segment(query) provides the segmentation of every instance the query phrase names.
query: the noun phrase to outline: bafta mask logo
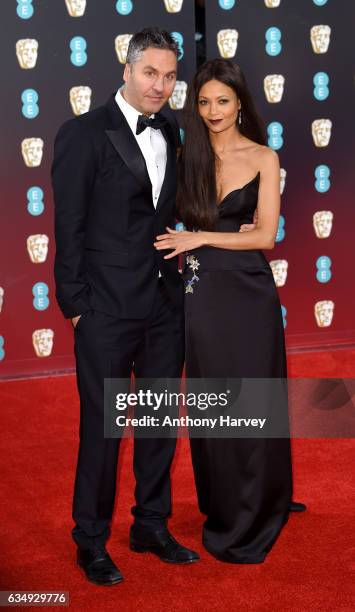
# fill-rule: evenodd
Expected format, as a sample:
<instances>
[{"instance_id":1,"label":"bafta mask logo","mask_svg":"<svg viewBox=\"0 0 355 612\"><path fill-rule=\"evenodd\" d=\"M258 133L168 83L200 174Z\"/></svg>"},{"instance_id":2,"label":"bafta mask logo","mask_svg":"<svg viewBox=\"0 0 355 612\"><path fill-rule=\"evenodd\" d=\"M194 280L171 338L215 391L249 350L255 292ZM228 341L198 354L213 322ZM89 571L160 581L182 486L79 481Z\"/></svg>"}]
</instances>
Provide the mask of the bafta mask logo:
<instances>
[{"instance_id":1,"label":"bafta mask logo","mask_svg":"<svg viewBox=\"0 0 355 612\"><path fill-rule=\"evenodd\" d=\"M41 263L45 262L47 257L48 251L48 247L49 239L47 235L43 234L39 234L35 235L32 235L27 238L27 249L30 259L32 263Z\"/></svg>"},{"instance_id":2,"label":"bafta mask logo","mask_svg":"<svg viewBox=\"0 0 355 612\"><path fill-rule=\"evenodd\" d=\"M33 69L36 65L38 54L38 41L34 39L21 39L16 42L16 53L19 64L22 69Z\"/></svg>"},{"instance_id":3,"label":"bafta mask logo","mask_svg":"<svg viewBox=\"0 0 355 612\"><path fill-rule=\"evenodd\" d=\"M235 56L237 49L239 34L237 30L233 29L225 29L219 31L217 35L217 42L220 55L224 58L232 58Z\"/></svg>"},{"instance_id":4,"label":"bafta mask logo","mask_svg":"<svg viewBox=\"0 0 355 612\"><path fill-rule=\"evenodd\" d=\"M174 110L179 110L183 108L185 103L187 91L187 83L184 81L176 81L175 87L173 92L169 100L169 106Z\"/></svg>"},{"instance_id":5,"label":"bafta mask logo","mask_svg":"<svg viewBox=\"0 0 355 612\"><path fill-rule=\"evenodd\" d=\"M91 97L92 91L90 87L86 86L75 86L70 89L69 93L70 103L74 114L79 115L83 114L89 111L91 103Z\"/></svg>"},{"instance_id":6,"label":"bafta mask logo","mask_svg":"<svg viewBox=\"0 0 355 612\"><path fill-rule=\"evenodd\" d=\"M35 352L37 357L46 357L50 356L52 351L53 345L54 333L52 329L37 329L32 334L32 341Z\"/></svg>"},{"instance_id":7,"label":"bafta mask logo","mask_svg":"<svg viewBox=\"0 0 355 612\"><path fill-rule=\"evenodd\" d=\"M80 17L84 15L86 8L86 0L65 0L65 2L68 12L71 17Z\"/></svg>"},{"instance_id":8,"label":"bafta mask logo","mask_svg":"<svg viewBox=\"0 0 355 612\"><path fill-rule=\"evenodd\" d=\"M281 287L285 285L287 278L288 266L288 262L285 260L279 259L281 260L274 260L269 262L274 277L275 283L277 287Z\"/></svg>"},{"instance_id":9,"label":"bafta mask logo","mask_svg":"<svg viewBox=\"0 0 355 612\"><path fill-rule=\"evenodd\" d=\"M286 179L287 173L285 169L281 168L280 169L280 194L281 196L284 192L285 187L286 183Z\"/></svg>"},{"instance_id":10,"label":"bafta mask logo","mask_svg":"<svg viewBox=\"0 0 355 612\"><path fill-rule=\"evenodd\" d=\"M42 160L44 141L40 138L27 138L22 141L21 146L22 155L25 163L27 167L36 167L40 166Z\"/></svg>"},{"instance_id":11,"label":"bafta mask logo","mask_svg":"<svg viewBox=\"0 0 355 612\"><path fill-rule=\"evenodd\" d=\"M121 64L125 64L126 62L127 55L129 43L133 35L131 34L120 34L122 35L118 35L115 39L115 48L117 56L118 59Z\"/></svg>"},{"instance_id":12,"label":"bafta mask logo","mask_svg":"<svg viewBox=\"0 0 355 612\"><path fill-rule=\"evenodd\" d=\"M314 307L314 311L316 322L319 327L329 327L332 323L334 311L335 303L331 300L323 300L315 303Z\"/></svg>"},{"instance_id":13,"label":"bafta mask logo","mask_svg":"<svg viewBox=\"0 0 355 612\"><path fill-rule=\"evenodd\" d=\"M332 128L332 121L329 119L317 119L312 122L312 135L315 146L320 147L324 147L328 146L330 140Z\"/></svg>"},{"instance_id":14,"label":"bafta mask logo","mask_svg":"<svg viewBox=\"0 0 355 612\"><path fill-rule=\"evenodd\" d=\"M167 12L170 13L177 13L181 11L183 3L183 0L164 0L165 7Z\"/></svg>"},{"instance_id":15,"label":"bafta mask logo","mask_svg":"<svg viewBox=\"0 0 355 612\"><path fill-rule=\"evenodd\" d=\"M266 98L269 103L277 103L281 101L283 96L284 90L285 79L283 75L274 74L268 75L264 78L264 90Z\"/></svg>"},{"instance_id":16,"label":"bafta mask logo","mask_svg":"<svg viewBox=\"0 0 355 612\"><path fill-rule=\"evenodd\" d=\"M333 222L333 213L330 211L316 211L313 216L313 226L315 233L316 237L321 239L328 238L331 234Z\"/></svg>"},{"instance_id":17,"label":"bafta mask logo","mask_svg":"<svg viewBox=\"0 0 355 612\"><path fill-rule=\"evenodd\" d=\"M327 25L316 25L311 28L310 33L311 40L313 51L317 54L327 53L330 42L331 28Z\"/></svg>"},{"instance_id":18,"label":"bafta mask logo","mask_svg":"<svg viewBox=\"0 0 355 612\"><path fill-rule=\"evenodd\" d=\"M1 286L0 289L0 313L1 313L3 305L4 297L4 290Z\"/></svg>"},{"instance_id":19,"label":"bafta mask logo","mask_svg":"<svg viewBox=\"0 0 355 612\"><path fill-rule=\"evenodd\" d=\"M265 0L265 6L268 8L275 8L280 6L280 4L281 0Z\"/></svg>"}]
</instances>

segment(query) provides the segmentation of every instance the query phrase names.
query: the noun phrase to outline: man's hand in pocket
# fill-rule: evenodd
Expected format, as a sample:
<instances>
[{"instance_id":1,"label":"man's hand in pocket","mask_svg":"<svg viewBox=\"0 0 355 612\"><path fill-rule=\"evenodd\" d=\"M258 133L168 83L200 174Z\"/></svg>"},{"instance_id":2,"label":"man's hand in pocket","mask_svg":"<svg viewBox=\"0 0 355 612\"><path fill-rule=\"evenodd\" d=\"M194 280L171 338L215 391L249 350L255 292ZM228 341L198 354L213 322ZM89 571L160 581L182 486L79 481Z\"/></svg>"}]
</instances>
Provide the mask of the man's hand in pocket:
<instances>
[{"instance_id":1,"label":"man's hand in pocket","mask_svg":"<svg viewBox=\"0 0 355 612\"><path fill-rule=\"evenodd\" d=\"M78 322L82 315L78 315L78 316L73 317L71 320L74 330Z\"/></svg>"}]
</instances>

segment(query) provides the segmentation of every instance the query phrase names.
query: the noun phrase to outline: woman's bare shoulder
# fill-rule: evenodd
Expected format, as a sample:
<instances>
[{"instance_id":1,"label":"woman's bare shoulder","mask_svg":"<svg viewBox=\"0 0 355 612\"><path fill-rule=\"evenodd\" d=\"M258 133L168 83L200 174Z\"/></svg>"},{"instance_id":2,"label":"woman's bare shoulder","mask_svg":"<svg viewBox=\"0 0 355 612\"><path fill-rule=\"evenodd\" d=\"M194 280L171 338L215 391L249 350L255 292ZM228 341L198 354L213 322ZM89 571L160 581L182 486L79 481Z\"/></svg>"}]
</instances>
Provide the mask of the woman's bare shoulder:
<instances>
[{"instance_id":1,"label":"woman's bare shoulder","mask_svg":"<svg viewBox=\"0 0 355 612\"><path fill-rule=\"evenodd\" d=\"M280 165L279 161L279 157L276 151L267 146L263 145L256 144L256 147L254 151L255 161L259 168L261 172L268 171L272 168L278 168L279 170Z\"/></svg>"},{"instance_id":2,"label":"woman's bare shoulder","mask_svg":"<svg viewBox=\"0 0 355 612\"><path fill-rule=\"evenodd\" d=\"M278 155L276 151L266 145L261 145L257 143L255 143L255 153L260 156L260 158L267 160L268 159L278 159Z\"/></svg>"},{"instance_id":3,"label":"woman's bare shoulder","mask_svg":"<svg viewBox=\"0 0 355 612\"><path fill-rule=\"evenodd\" d=\"M258 158L262 162L266 162L274 160L278 160L278 156L277 152L270 148L269 146L260 144L248 138L243 138L243 144L242 148L250 154L251 154Z\"/></svg>"},{"instance_id":4,"label":"woman's bare shoulder","mask_svg":"<svg viewBox=\"0 0 355 612\"><path fill-rule=\"evenodd\" d=\"M269 173L271 170L278 171L280 167L278 153L266 145L263 145L249 139L245 138L244 143L244 152L254 168L262 174Z\"/></svg>"}]
</instances>

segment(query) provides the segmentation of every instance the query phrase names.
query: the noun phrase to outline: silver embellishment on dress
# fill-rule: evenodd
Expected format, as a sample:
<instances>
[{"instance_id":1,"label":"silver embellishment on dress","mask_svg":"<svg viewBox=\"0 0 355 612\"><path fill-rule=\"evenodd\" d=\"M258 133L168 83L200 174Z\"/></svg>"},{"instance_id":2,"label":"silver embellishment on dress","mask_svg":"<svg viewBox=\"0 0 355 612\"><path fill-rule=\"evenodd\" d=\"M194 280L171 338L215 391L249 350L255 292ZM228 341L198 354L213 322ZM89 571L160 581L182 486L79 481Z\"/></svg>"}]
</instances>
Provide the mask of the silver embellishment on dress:
<instances>
[{"instance_id":1,"label":"silver embellishment on dress","mask_svg":"<svg viewBox=\"0 0 355 612\"><path fill-rule=\"evenodd\" d=\"M188 267L192 270L193 274L193 275L191 279L187 281L185 289L185 293L191 293L195 292L193 287L194 283L199 281L199 277L197 276L196 271L199 268L200 264L197 259L194 255L189 255L186 257L186 261L188 265Z\"/></svg>"}]
</instances>

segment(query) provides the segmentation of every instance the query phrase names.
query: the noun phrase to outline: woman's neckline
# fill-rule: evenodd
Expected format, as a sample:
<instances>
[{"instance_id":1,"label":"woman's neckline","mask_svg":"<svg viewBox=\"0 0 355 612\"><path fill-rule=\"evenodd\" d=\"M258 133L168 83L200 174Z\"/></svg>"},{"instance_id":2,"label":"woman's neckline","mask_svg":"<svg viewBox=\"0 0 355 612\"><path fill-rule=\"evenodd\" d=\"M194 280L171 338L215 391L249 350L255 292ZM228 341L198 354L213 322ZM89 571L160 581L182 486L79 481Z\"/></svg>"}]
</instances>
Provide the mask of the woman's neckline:
<instances>
[{"instance_id":1,"label":"woman's neckline","mask_svg":"<svg viewBox=\"0 0 355 612\"><path fill-rule=\"evenodd\" d=\"M218 207L232 194L238 191L242 191L244 189L249 185L255 181L256 181L260 174L260 171L258 171L257 175L252 179L244 185L242 187L236 188L227 193L217 205Z\"/></svg>"}]
</instances>

